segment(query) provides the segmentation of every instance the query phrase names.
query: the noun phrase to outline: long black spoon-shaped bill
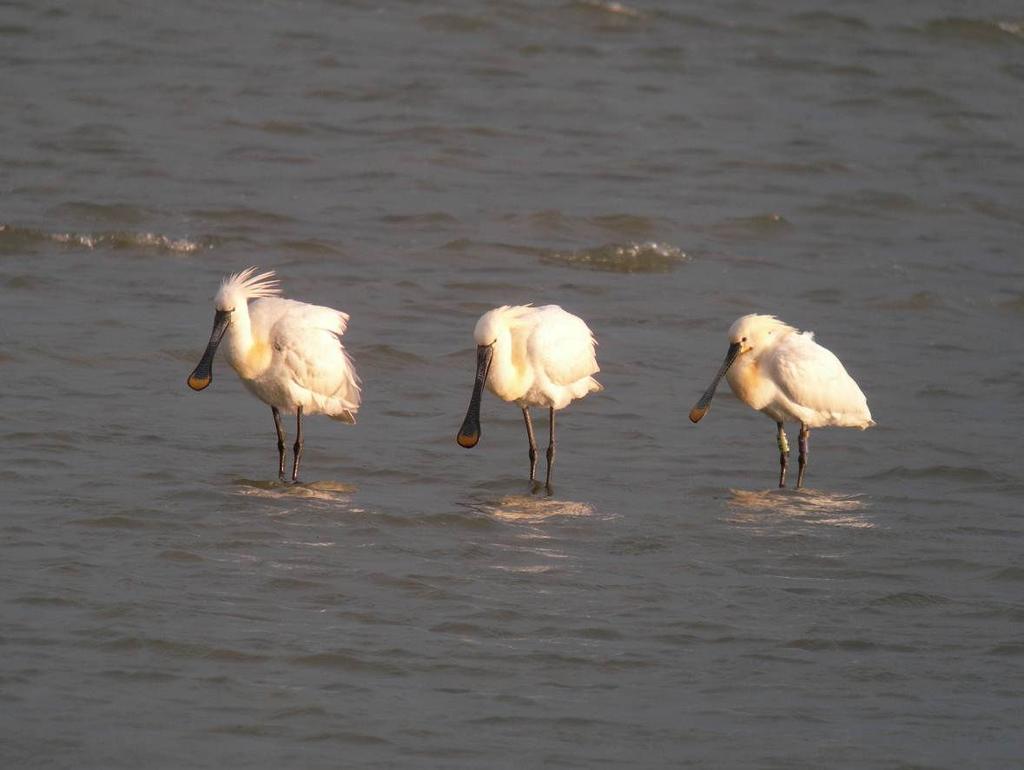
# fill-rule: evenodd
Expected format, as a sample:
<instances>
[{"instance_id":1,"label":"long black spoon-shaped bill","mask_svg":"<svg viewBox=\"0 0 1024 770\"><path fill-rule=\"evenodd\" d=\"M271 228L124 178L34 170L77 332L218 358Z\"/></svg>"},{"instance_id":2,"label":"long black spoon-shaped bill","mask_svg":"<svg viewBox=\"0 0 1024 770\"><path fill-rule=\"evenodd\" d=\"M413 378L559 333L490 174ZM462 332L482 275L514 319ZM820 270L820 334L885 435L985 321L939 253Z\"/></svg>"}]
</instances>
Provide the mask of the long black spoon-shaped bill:
<instances>
[{"instance_id":1,"label":"long black spoon-shaped bill","mask_svg":"<svg viewBox=\"0 0 1024 770\"><path fill-rule=\"evenodd\" d=\"M689 413L689 419L694 423L699 422L708 411L718 385L741 351L741 343L735 342L730 345L722 365L709 386L694 406Z\"/></svg>"},{"instance_id":2,"label":"long black spoon-shaped bill","mask_svg":"<svg viewBox=\"0 0 1024 770\"><path fill-rule=\"evenodd\" d=\"M479 413L483 387L485 385L493 354L493 347L489 345L478 345L477 350L477 362L476 375L473 392L465 418L457 435L457 443L464 448L472 448L478 443L481 433Z\"/></svg>"},{"instance_id":3,"label":"long black spoon-shaped bill","mask_svg":"<svg viewBox=\"0 0 1024 770\"><path fill-rule=\"evenodd\" d=\"M188 386L196 391L201 391L210 385L212 381L212 365L217 348L230 323L230 311L218 310L215 314L213 327L208 345L200 361L187 380Z\"/></svg>"}]
</instances>

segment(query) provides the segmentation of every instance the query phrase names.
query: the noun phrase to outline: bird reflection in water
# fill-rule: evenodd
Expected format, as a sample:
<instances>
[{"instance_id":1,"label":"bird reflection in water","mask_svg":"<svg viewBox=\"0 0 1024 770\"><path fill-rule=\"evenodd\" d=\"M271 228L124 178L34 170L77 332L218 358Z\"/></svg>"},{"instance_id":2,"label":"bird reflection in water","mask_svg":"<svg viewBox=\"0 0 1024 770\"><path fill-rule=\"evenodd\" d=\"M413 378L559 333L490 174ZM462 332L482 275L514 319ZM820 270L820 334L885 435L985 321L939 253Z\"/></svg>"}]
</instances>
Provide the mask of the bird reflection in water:
<instances>
[{"instance_id":1,"label":"bird reflection in water","mask_svg":"<svg viewBox=\"0 0 1024 770\"><path fill-rule=\"evenodd\" d=\"M802 522L810 524L850 528L871 528L875 526L867 517L869 506L863 495L834 493L803 488L799 491L788 491L784 489L756 490L730 490L729 506L731 514L727 521L736 526L764 527L787 523Z\"/></svg>"},{"instance_id":2,"label":"bird reflection in water","mask_svg":"<svg viewBox=\"0 0 1024 770\"><path fill-rule=\"evenodd\" d=\"M592 506L582 502L513 494L494 499L479 499L468 502L467 506L478 512L502 521L525 523L538 523L558 517L593 517L595 512Z\"/></svg>"},{"instance_id":3,"label":"bird reflection in water","mask_svg":"<svg viewBox=\"0 0 1024 770\"><path fill-rule=\"evenodd\" d=\"M494 497L480 497L467 501L465 505L479 514L509 526L509 536L490 544L489 568L501 572L535 575L571 572L576 569L576 559L571 550L565 550L565 527L577 527L584 521L591 521L595 515L595 509L587 503L518 494L508 494Z\"/></svg>"},{"instance_id":4,"label":"bird reflection in water","mask_svg":"<svg viewBox=\"0 0 1024 770\"><path fill-rule=\"evenodd\" d=\"M291 499L305 499L326 502L348 501L353 494L359 490L357 486L336 481L322 480L306 483L291 483L284 481L270 480L237 479L236 484L239 494L257 497Z\"/></svg>"}]
</instances>

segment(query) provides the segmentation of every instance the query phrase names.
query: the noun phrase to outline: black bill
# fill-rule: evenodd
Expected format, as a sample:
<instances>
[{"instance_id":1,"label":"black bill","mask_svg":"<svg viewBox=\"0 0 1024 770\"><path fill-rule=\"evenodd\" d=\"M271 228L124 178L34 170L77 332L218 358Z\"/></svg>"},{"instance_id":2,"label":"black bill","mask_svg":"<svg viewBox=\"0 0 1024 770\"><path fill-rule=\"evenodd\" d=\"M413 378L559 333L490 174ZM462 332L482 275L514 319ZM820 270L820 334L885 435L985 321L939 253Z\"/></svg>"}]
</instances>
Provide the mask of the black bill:
<instances>
[{"instance_id":1,"label":"black bill","mask_svg":"<svg viewBox=\"0 0 1024 770\"><path fill-rule=\"evenodd\" d=\"M214 324L208 345L199 363L187 379L188 386L196 391L200 391L209 386L212 380L212 365L217 348L230 322L230 311L217 310L215 314Z\"/></svg>"},{"instance_id":2,"label":"black bill","mask_svg":"<svg viewBox=\"0 0 1024 770\"><path fill-rule=\"evenodd\" d=\"M479 416L482 391L486 381L493 353L493 347L488 345L479 345L477 349L477 366L475 383L469 407L465 418L457 436L457 443L464 448L472 448L478 443L481 433Z\"/></svg>"},{"instance_id":3,"label":"black bill","mask_svg":"<svg viewBox=\"0 0 1024 770\"><path fill-rule=\"evenodd\" d=\"M689 413L689 418L694 424L702 419L709 409L717 387L719 383L739 354L741 349L741 343L735 342L730 345L722 365L707 389Z\"/></svg>"}]
</instances>

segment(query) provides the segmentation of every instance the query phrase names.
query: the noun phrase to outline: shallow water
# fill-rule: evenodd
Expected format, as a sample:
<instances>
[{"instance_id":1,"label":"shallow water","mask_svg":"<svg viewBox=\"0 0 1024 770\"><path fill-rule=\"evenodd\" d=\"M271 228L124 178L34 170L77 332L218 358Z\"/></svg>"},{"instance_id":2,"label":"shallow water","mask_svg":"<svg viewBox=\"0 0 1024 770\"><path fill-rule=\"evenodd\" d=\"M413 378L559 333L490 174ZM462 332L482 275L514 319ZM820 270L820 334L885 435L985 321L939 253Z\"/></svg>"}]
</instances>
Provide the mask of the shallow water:
<instances>
[{"instance_id":1,"label":"shallow water","mask_svg":"<svg viewBox=\"0 0 1024 770\"><path fill-rule=\"evenodd\" d=\"M1024 634L1021 473L1024 186L1024 17L1017 3L699 3L500 2L126 4L9 2L0 6L0 241L2 424L0 751L6 767L843 767L1008 767L1019 763ZM219 276L249 264L278 269L286 294L351 312L347 343L366 386L357 426L307 419L303 485L278 484L272 417L218 360L211 389L196 395L183 383L206 343ZM497 303L557 302L586 318L599 338L604 390L561 413L554 495L531 495L520 412L485 396L481 445L467 453L453 442L471 392L474 318ZM813 432L807 491L777 490L774 426L723 391L699 427L686 416L721 361L731 320L758 309L817 332L864 388L878 428Z\"/></svg>"}]
</instances>

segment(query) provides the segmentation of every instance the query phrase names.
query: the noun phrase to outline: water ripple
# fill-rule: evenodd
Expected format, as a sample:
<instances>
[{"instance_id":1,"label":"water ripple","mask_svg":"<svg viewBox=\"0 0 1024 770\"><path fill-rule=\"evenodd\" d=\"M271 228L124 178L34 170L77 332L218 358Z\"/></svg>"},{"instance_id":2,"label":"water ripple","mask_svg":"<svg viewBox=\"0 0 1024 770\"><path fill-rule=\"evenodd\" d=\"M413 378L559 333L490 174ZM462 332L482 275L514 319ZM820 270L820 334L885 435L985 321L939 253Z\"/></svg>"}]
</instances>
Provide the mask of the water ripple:
<instances>
[{"instance_id":1,"label":"water ripple","mask_svg":"<svg viewBox=\"0 0 1024 770\"><path fill-rule=\"evenodd\" d=\"M127 249L151 249L181 253L192 253L214 246L211 238L177 238L163 234L147 232L113 231L87 232L49 232L28 228L22 228L0 223L0 249L14 251L39 242L50 242L94 250L100 248Z\"/></svg>"},{"instance_id":2,"label":"water ripple","mask_svg":"<svg viewBox=\"0 0 1024 770\"><path fill-rule=\"evenodd\" d=\"M799 521L819 525L861 529L871 528L875 526L865 515L868 506L863 495L834 493L807 489L796 490L778 489L752 491L731 489L729 503L732 514L728 520L732 525L764 527L785 521Z\"/></svg>"},{"instance_id":3,"label":"water ripple","mask_svg":"<svg viewBox=\"0 0 1024 770\"><path fill-rule=\"evenodd\" d=\"M540 260L545 263L609 272L628 273L661 273L670 272L690 259L680 248L671 245L651 241L642 243L614 244L607 244L593 248L570 252L552 252L541 255Z\"/></svg>"},{"instance_id":4,"label":"water ripple","mask_svg":"<svg viewBox=\"0 0 1024 770\"><path fill-rule=\"evenodd\" d=\"M947 17L928 22L924 28L924 33L928 36L939 40L950 39L968 43L991 44L1001 44L1024 41L1024 22L1017 20L991 20L961 17Z\"/></svg>"}]
</instances>

